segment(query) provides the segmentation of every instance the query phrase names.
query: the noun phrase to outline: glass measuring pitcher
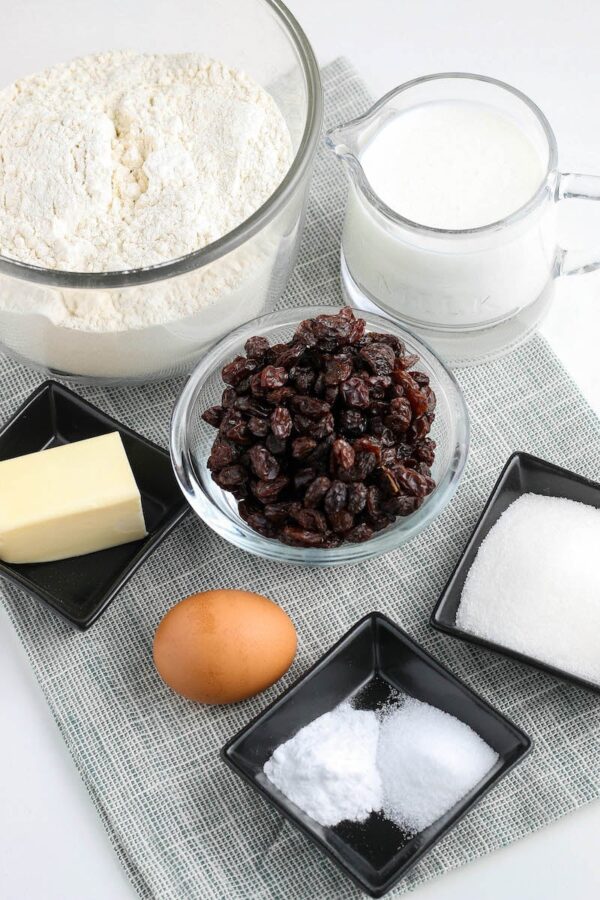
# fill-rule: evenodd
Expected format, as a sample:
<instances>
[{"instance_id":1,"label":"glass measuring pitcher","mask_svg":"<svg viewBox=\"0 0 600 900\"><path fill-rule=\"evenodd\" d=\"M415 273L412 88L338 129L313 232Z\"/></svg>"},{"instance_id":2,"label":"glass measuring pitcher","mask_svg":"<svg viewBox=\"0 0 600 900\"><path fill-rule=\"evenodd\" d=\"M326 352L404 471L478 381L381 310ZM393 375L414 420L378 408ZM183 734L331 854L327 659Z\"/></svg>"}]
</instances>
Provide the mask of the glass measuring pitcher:
<instances>
[{"instance_id":1,"label":"glass measuring pitcher","mask_svg":"<svg viewBox=\"0 0 600 900\"><path fill-rule=\"evenodd\" d=\"M452 364L459 365L492 359L522 342L537 328L552 299L555 280L558 276L584 273L600 268L600 253L590 258L557 245L557 202L565 198L600 199L600 177L557 172L557 143L549 122L539 108L520 91L496 79L461 73L449 73L415 79L389 92L363 115L328 131L327 144L345 165L350 184L342 240L341 269L344 297L352 306L382 312L404 323L428 341ZM539 159L544 176L526 203L505 218L479 227L451 229L423 225L404 217L385 203L373 190L360 160L366 148L393 118L423 105L444 101L467 101L480 104L510 120L527 137Z\"/></svg>"}]
</instances>

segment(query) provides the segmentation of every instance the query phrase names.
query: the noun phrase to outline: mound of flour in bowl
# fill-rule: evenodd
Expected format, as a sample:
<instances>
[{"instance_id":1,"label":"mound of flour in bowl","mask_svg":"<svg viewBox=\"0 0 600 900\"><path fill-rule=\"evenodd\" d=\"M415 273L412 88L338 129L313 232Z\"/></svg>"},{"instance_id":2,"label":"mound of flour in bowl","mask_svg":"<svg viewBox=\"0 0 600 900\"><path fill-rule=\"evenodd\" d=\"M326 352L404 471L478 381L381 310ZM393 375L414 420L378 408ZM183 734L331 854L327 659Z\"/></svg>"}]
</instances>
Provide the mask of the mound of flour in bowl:
<instances>
[{"instance_id":1,"label":"mound of flour in bowl","mask_svg":"<svg viewBox=\"0 0 600 900\"><path fill-rule=\"evenodd\" d=\"M178 257L201 248L226 234L255 212L276 189L290 165L291 149L288 128L273 98L248 76L215 60L191 54L147 55L130 52L112 52L80 58L23 79L0 91L0 254L39 266L79 271L120 270L150 265Z\"/></svg>"},{"instance_id":2,"label":"mound of flour in bowl","mask_svg":"<svg viewBox=\"0 0 600 900\"><path fill-rule=\"evenodd\" d=\"M218 61L195 55L143 55L130 52L113 52L81 58L25 78L0 91L0 254L49 269L95 272L150 266L199 250L237 227L261 206L277 188L292 163L292 140L283 116L271 95L247 75ZM213 262L165 280L119 288L86 290L50 286L0 276L0 337L5 349L45 369L94 378L148 379L188 370L203 349L232 329L265 311L281 291L285 262L277 266L283 235L295 234L298 224L293 210L285 211L245 243Z\"/></svg>"}]
</instances>

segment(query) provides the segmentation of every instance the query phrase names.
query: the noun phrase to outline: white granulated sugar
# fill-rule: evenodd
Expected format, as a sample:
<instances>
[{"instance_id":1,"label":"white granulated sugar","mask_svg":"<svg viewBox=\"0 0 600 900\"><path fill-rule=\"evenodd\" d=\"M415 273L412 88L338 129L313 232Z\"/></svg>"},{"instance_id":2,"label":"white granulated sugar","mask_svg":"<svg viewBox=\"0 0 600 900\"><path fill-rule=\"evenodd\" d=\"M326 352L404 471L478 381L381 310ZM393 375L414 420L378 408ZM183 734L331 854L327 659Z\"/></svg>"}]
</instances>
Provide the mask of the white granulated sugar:
<instances>
[{"instance_id":1,"label":"white granulated sugar","mask_svg":"<svg viewBox=\"0 0 600 900\"><path fill-rule=\"evenodd\" d=\"M386 816L409 833L419 832L447 812L473 788L491 769L499 757L469 726L443 711L408 696L401 706L392 707L382 718L377 757L377 765L381 775L384 794L383 810Z\"/></svg>"},{"instance_id":2,"label":"white granulated sugar","mask_svg":"<svg viewBox=\"0 0 600 900\"><path fill-rule=\"evenodd\" d=\"M510 505L483 541L466 579L456 620L457 625L464 630L600 684L600 577L597 558L600 545L600 511L584 504L561 498L526 494Z\"/></svg>"},{"instance_id":3,"label":"white granulated sugar","mask_svg":"<svg viewBox=\"0 0 600 900\"><path fill-rule=\"evenodd\" d=\"M264 772L272 783L293 802L323 826L332 826L343 820L362 821L382 807L382 787L376 764L379 724L376 712L355 710L348 704L341 704L332 711L321 716L303 728L291 739L279 746L264 766Z\"/></svg>"},{"instance_id":4,"label":"white granulated sugar","mask_svg":"<svg viewBox=\"0 0 600 900\"><path fill-rule=\"evenodd\" d=\"M273 193L289 167L291 155L290 137L285 122L272 97L248 76L219 62L196 55L145 55L132 52L112 52L77 59L23 79L0 91L0 253L42 267L82 271L118 270L156 264L204 247L239 225Z\"/></svg>"}]
</instances>

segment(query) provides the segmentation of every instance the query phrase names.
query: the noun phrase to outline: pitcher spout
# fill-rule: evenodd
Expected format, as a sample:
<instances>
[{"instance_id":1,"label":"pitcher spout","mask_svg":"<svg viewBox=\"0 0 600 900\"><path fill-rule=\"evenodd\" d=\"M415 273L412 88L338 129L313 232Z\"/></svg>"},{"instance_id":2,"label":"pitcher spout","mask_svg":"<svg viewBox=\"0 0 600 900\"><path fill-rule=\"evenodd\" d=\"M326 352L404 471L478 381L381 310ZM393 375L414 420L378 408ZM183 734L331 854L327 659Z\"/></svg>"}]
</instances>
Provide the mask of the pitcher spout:
<instances>
[{"instance_id":1,"label":"pitcher spout","mask_svg":"<svg viewBox=\"0 0 600 900\"><path fill-rule=\"evenodd\" d=\"M380 129L387 119L393 115L393 111L380 101L359 117L337 125L327 131L325 137L326 146L340 159L345 166L349 177L356 182L359 178L362 171L361 160L362 153L376 132Z\"/></svg>"},{"instance_id":2,"label":"pitcher spout","mask_svg":"<svg viewBox=\"0 0 600 900\"><path fill-rule=\"evenodd\" d=\"M327 147L344 162L348 163L350 158L358 159L360 150L359 133L357 126L357 120L353 120L352 122L344 123L334 127L327 131L325 135L325 142Z\"/></svg>"}]
</instances>

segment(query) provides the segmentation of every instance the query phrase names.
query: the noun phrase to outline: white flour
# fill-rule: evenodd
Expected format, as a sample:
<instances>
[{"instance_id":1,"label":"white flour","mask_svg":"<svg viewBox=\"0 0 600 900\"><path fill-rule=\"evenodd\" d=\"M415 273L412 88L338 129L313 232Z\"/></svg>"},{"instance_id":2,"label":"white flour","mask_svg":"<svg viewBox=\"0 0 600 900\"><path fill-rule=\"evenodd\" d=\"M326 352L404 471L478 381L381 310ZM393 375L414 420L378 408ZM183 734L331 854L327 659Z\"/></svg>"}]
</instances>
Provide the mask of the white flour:
<instances>
[{"instance_id":1,"label":"white flour","mask_svg":"<svg viewBox=\"0 0 600 900\"><path fill-rule=\"evenodd\" d=\"M217 61L194 55L142 55L131 52L114 52L82 58L25 78L0 92L0 254L47 268L99 272L148 266L198 250L234 229L268 199L286 174L292 158L291 139L284 119L272 97L248 76ZM278 234L261 234L248 245L209 266L164 282L107 291L49 289L6 278L0 279L0 325L3 341L13 350L45 366L92 375L139 375L169 368L224 332L263 310L278 243ZM163 324L169 325L167 334L144 334Z\"/></svg>"},{"instance_id":2,"label":"white flour","mask_svg":"<svg viewBox=\"0 0 600 900\"><path fill-rule=\"evenodd\" d=\"M0 92L0 251L4 255L45 267L84 271L120 270L155 264L200 249L236 227L272 194L290 165L290 141L285 123L271 96L244 74L215 61L192 55L142 55L129 52L114 52L79 59L26 78Z\"/></svg>"}]
</instances>

